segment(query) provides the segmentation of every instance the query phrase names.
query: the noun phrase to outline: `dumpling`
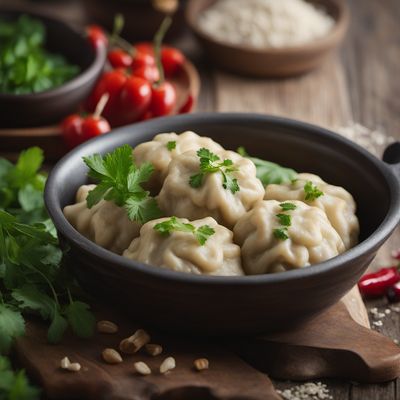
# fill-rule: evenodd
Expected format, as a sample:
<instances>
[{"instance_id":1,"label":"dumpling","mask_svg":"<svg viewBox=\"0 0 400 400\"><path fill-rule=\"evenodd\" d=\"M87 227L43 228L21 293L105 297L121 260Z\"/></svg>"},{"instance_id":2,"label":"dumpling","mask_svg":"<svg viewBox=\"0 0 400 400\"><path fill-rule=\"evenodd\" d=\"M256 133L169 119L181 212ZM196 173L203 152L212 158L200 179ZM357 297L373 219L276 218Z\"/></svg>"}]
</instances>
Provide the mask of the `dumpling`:
<instances>
[{"instance_id":1,"label":"dumpling","mask_svg":"<svg viewBox=\"0 0 400 400\"><path fill-rule=\"evenodd\" d=\"M152 141L142 143L135 147L133 151L135 162L139 165L145 162L151 162L155 169L149 187L156 191L160 189L167 174L169 163L176 156L191 150L197 150L203 147L209 148L212 152L217 153L224 151L223 147L208 137L202 137L191 131L187 131L181 134L171 133L164 133L156 135ZM168 142L175 142L175 148L168 150Z\"/></svg>"},{"instance_id":2,"label":"dumpling","mask_svg":"<svg viewBox=\"0 0 400 400\"><path fill-rule=\"evenodd\" d=\"M308 266L332 258L345 251L343 242L339 235L330 223L324 212L320 208L310 206L300 201L290 201L296 209L285 211L280 202L273 200L260 202L240 219L234 227L234 241L241 246L242 262L243 268L246 274L261 274L284 271ZM280 218L276 214L286 214L290 216L290 222L285 229ZM287 239L278 234L286 234Z\"/></svg>"},{"instance_id":3,"label":"dumpling","mask_svg":"<svg viewBox=\"0 0 400 400\"><path fill-rule=\"evenodd\" d=\"M95 185L83 185L78 190L76 196L76 204L66 206L63 211L65 216L74 228L90 240L103 247L115 253L120 254L127 248L133 239L139 235L140 228L140 224L134 221L130 221L125 210L111 202L102 200L90 209L87 207L86 200L89 191L94 189Z\"/></svg>"},{"instance_id":4,"label":"dumpling","mask_svg":"<svg viewBox=\"0 0 400 400\"><path fill-rule=\"evenodd\" d=\"M123 254L124 257L144 263L180 272L210 275L222 275L226 276L235 275L243 275L243 271L241 267L240 250L239 246L233 243L233 233L226 228L220 225L211 217L208 217L203 219L192 221L185 219L180 219L184 223L190 223L196 228L207 225L214 229L215 233L206 241L204 245L200 245L197 239L191 232L173 231L169 235L165 236L154 229L155 225L168 220L170 218L162 218L148 222L142 226L139 237L133 240L130 246Z\"/></svg>"},{"instance_id":5,"label":"dumpling","mask_svg":"<svg viewBox=\"0 0 400 400\"><path fill-rule=\"evenodd\" d=\"M265 200L275 200L279 201L294 200L304 201L308 204L319 208L325 212L329 220L344 242L346 249L350 248L357 244L359 231L359 224L356 214L356 204L351 194L341 187L328 184L322 180L319 176L307 173L301 173L293 183L281 184L271 184L266 187L265 196ZM305 200L305 195L304 186L309 180L319 188L324 194L314 200Z\"/></svg>"},{"instance_id":6,"label":"dumpling","mask_svg":"<svg viewBox=\"0 0 400 400\"><path fill-rule=\"evenodd\" d=\"M198 155L193 150L177 156L171 161L166 178L158 197L158 203L161 209L168 215L174 215L188 218L192 220L211 216L219 223L231 229L236 221L258 201L262 200L265 192L263 185L256 176L256 169L253 162L232 151L227 151L218 154L221 160L229 159L233 161L236 171L232 172L232 177L236 179L241 189L234 193L223 187L223 178L220 172L205 174L201 187L193 188L189 183L191 176L199 173L200 163Z\"/></svg>"}]
</instances>

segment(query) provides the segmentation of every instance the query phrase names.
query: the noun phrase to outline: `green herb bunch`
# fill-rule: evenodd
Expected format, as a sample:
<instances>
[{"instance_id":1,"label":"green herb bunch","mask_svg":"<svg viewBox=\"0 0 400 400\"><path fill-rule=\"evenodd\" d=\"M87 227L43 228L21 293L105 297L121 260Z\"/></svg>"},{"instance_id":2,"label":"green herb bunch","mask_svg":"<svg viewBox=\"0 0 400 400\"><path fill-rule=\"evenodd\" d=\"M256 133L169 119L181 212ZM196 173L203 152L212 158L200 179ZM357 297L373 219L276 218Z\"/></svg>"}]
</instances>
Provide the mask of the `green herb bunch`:
<instances>
[{"instance_id":1,"label":"green herb bunch","mask_svg":"<svg viewBox=\"0 0 400 400\"><path fill-rule=\"evenodd\" d=\"M77 66L69 64L62 55L52 54L45 50L44 46L46 39L46 32L45 27L42 22L23 14L17 21L12 21L0 20L0 93L22 94L40 92L59 86L78 74L79 70Z\"/></svg>"},{"instance_id":2,"label":"green herb bunch","mask_svg":"<svg viewBox=\"0 0 400 400\"><path fill-rule=\"evenodd\" d=\"M24 334L25 321L23 316L31 314L36 315L49 322L48 339L52 344L60 341L68 325L79 337L89 337L93 333L95 320L87 304L73 298L73 293L79 293L79 288L62 263L62 252L59 247L54 228L46 213L43 203L43 190L46 176L39 172L44 156L39 148L31 148L21 154L15 166L4 159L0 159L0 326L0 353L7 353L15 338Z\"/></svg>"},{"instance_id":3,"label":"green herb bunch","mask_svg":"<svg viewBox=\"0 0 400 400\"><path fill-rule=\"evenodd\" d=\"M281 226L280 227L273 230L274 237L279 240L284 240L282 241L289 239L288 230L292 223L291 216L290 214L284 213L285 212L291 211L296 209L298 207L294 204L289 202L284 202L286 203L280 203L281 212L277 214L276 215L277 218Z\"/></svg>"}]
</instances>

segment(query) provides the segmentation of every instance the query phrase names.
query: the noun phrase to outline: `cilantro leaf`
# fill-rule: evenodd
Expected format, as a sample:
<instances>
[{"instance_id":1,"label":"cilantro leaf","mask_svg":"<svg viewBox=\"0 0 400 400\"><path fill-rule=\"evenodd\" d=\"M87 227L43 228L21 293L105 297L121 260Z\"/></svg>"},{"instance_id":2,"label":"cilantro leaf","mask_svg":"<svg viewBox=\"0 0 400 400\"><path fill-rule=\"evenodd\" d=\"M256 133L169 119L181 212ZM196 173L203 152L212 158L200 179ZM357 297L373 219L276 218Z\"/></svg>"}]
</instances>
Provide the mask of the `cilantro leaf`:
<instances>
[{"instance_id":1,"label":"cilantro leaf","mask_svg":"<svg viewBox=\"0 0 400 400\"><path fill-rule=\"evenodd\" d=\"M168 147L166 148L170 151L174 150L176 147L176 141L169 141L166 146Z\"/></svg>"},{"instance_id":2,"label":"cilantro leaf","mask_svg":"<svg viewBox=\"0 0 400 400\"><path fill-rule=\"evenodd\" d=\"M222 185L224 189L229 190L233 194L240 190L240 188L237 179L232 176L233 171L234 172L238 170L234 165L232 160L228 159L221 161L219 156L213 153L207 148L202 148L197 151L197 155L200 159L200 172L189 177L189 185L194 188L198 188L202 186L206 174L217 173L217 172L221 173L222 177Z\"/></svg>"},{"instance_id":3,"label":"cilantro leaf","mask_svg":"<svg viewBox=\"0 0 400 400\"><path fill-rule=\"evenodd\" d=\"M287 202L283 203L280 203L280 206L283 211L287 211L294 210L298 207L295 204Z\"/></svg>"},{"instance_id":4,"label":"cilantro leaf","mask_svg":"<svg viewBox=\"0 0 400 400\"><path fill-rule=\"evenodd\" d=\"M312 201L325 194L311 181L307 181L304 186L305 198L306 201Z\"/></svg>"},{"instance_id":5,"label":"cilantro leaf","mask_svg":"<svg viewBox=\"0 0 400 400\"><path fill-rule=\"evenodd\" d=\"M52 321L48 330L47 338L50 344L56 344L60 342L68 326L68 323L66 319L61 315L59 310L56 308L53 313Z\"/></svg>"},{"instance_id":6,"label":"cilantro leaf","mask_svg":"<svg viewBox=\"0 0 400 400\"><path fill-rule=\"evenodd\" d=\"M174 216L169 219L155 225L153 228L155 230L163 236L167 236L176 231L192 233L194 235L201 246L205 244L209 237L215 233L215 230L208 225L203 225L197 228L193 225L189 223L185 223L181 220Z\"/></svg>"},{"instance_id":7,"label":"cilantro leaf","mask_svg":"<svg viewBox=\"0 0 400 400\"><path fill-rule=\"evenodd\" d=\"M292 181L297 175L296 171L292 169L283 167L278 164L272 162L249 156L245 149L242 147L238 147L237 152L241 155L249 159L255 164L258 178L262 182L264 186L271 184L277 184L288 183Z\"/></svg>"},{"instance_id":8,"label":"cilantro leaf","mask_svg":"<svg viewBox=\"0 0 400 400\"><path fill-rule=\"evenodd\" d=\"M92 336L94 332L95 322L95 318L89 310L90 306L85 303L79 301L75 301L66 306L66 315L69 323L74 333L79 337L83 338L87 338Z\"/></svg>"},{"instance_id":9,"label":"cilantro leaf","mask_svg":"<svg viewBox=\"0 0 400 400\"><path fill-rule=\"evenodd\" d=\"M287 228L276 228L278 229L274 229L273 232L275 238L281 240L285 240L289 239Z\"/></svg>"},{"instance_id":10,"label":"cilantro leaf","mask_svg":"<svg viewBox=\"0 0 400 400\"><path fill-rule=\"evenodd\" d=\"M280 214L282 213L276 215L276 216L279 220L281 225L285 226L286 227L291 226L291 216L287 214Z\"/></svg>"},{"instance_id":11,"label":"cilantro leaf","mask_svg":"<svg viewBox=\"0 0 400 400\"><path fill-rule=\"evenodd\" d=\"M91 190L88 195L87 200L88 208L91 208L103 199L114 202L117 206L125 208L129 219L144 223L152 219L160 218L162 214L155 199L141 185L148 182L154 171L153 165L149 163L145 163L139 166L135 165L132 153L132 148L128 145L123 145L103 157L99 154L95 154L91 156L82 158L89 169L88 175L99 182L95 189Z\"/></svg>"},{"instance_id":12,"label":"cilantro leaf","mask_svg":"<svg viewBox=\"0 0 400 400\"><path fill-rule=\"evenodd\" d=\"M20 312L16 311L12 309L8 306L4 304L0 304L0 353L5 353L9 350L11 345L15 338L24 334L25 330L25 326L23 318Z\"/></svg>"}]
</instances>

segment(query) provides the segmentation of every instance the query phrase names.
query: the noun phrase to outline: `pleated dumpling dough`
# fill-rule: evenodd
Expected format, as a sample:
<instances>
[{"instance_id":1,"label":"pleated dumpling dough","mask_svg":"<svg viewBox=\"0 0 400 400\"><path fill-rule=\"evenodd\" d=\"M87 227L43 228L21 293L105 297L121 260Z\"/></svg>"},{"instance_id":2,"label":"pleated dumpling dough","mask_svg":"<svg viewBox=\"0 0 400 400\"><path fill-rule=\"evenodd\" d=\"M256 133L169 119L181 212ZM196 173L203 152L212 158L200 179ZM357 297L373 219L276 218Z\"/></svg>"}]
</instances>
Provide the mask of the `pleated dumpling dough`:
<instances>
[{"instance_id":1,"label":"pleated dumpling dough","mask_svg":"<svg viewBox=\"0 0 400 400\"><path fill-rule=\"evenodd\" d=\"M251 275L277 272L304 267L330 259L345 251L344 243L325 215L324 211L316 207L312 207L300 201L289 201L297 207L293 210L283 211L278 201L273 200L265 201L260 202L240 219L234 227L234 239L241 247L242 263L245 273ZM273 230L282 228L280 221L276 215L281 213L291 215L291 226L288 227L287 234L289 238L285 240L276 238Z\"/></svg>"},{"instance_id":2,"label":"pleated dumpling dough","mask_svg":"<svg viewBox=\"0 0 400 400\"><path fill-rule=\"evenodd\" d=\"M181 134L171 133L162 133L157 135L150 141L142 143L135 147L133 151L134 158L137 165L147 162L152 163L155 169L152 176L149 187L156 191L160 189L167 174L168 168L170 161L178 155L191 150L195 150L205 147L215 153L219 153L224 151L223 147L208 137L202 137L191 131L187 131ZM175 142L175 148L170 150L168 148L168 142Z\"/></svg>"},{"instance_id":3,"label":"pleated dumpling dough","mask_svg":"<svg viewBox=\"0 0 400 400\"><path fill-rule=\"evenodd\" d=\"M140 224L134 221L130 221L125 210L111 202L102 200L90 209L87 207L86 198L89 191L95 188L95 185L83 185L78 190L76 196L76 204L66 206L63 211L65 216L74 228L90 240L103 247L115 253L120 254L127 248L133 239L139 235L140 228Z\"/></svg>"},{"instance_id":4,"label":"pleated dumpling dough","mask_svg":"<svg viewBox=\"0 0 400 400\"><path fill-rule=\"evenodd\" d=\"M150 221L143 225L140 231L140 236L134 240L129 247L123 254L124 257L144 263L180 272L197 274L230 276L239 275L243 275L243 271L241 267L240 250L239 246L233 243L233 233L226 228L220 225L210 216L201 220L191 221L182 218L182 223L189 223L197 228L203 225L208 225L215 230L215 233L208 239L204 245L200 245L196 238L192 233L188 232L172 231L169 235L164 236L154 229L155 225L169 219L165 218Z\"/></svg>"},{"instance_id":5,"label":"pleated dumpling dough","mask_svg":"<svg viewBox=\"0 0 400 400\"><path fill-rule=\"evenodd\" d=\"M301 173L293 183L281 184L271 184L266 187L265 200L275 200L279 201L296 200L304 201L308 204L319 208L325 212L329 220L344 242L346 249L350 248L357 244L359 231L359 223L356 214L356 204L351 194L341 187L328 184L322 180L319 176L307 173ZM314 200L305 200L304 186L309 180L319 188L324 194Z\"/></svg>"},{"instance_id":6,"label":"pleated dumpling dough","mask_svg":"<svg viewBox=\"0 0 400 400\"><path fill-rule=\"evenodd\" d=\"M161 209L168 215L174 215L178 217L188 218L192 220L211 216L220 224L232 228L239 218L258 201L262 200L265 192L263 185L256 176L256 169L253 162L232 151L226 151L218 154L221 160L229 159L233 161L236 171L232 173L232 177L237 179L240 190L234 193L222 187L223 180L221 172L206 174L200 187L194 188L189 184L190 176L200 173L200 163L199 158L195 151L189 151L176 157L171 161L166 178L158 197L158 203Z\"/></svg>"}]
</instances>

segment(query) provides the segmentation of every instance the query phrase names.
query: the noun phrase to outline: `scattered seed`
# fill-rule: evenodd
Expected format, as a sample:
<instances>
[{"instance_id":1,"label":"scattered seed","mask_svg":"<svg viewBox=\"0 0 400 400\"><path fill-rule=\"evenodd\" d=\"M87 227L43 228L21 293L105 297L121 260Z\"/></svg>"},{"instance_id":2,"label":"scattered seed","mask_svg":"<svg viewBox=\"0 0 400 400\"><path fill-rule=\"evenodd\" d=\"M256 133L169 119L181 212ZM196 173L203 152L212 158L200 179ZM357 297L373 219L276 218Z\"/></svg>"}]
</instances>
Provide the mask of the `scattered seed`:
<instances>
[{"instance_id":1,"label":"scattered seed","mask_svg":"<svg viewBox=\"0 0 400 400\"><path fill-rule=\"evenodd\" d=\"M328 389L326 385L319 382L316 383L307 383L288 389L282 391L278 390L276 391L286 400L323 400L334 399L330 394Z\"/></svg>"},{"instance_id":2,"label":"scattered seed","mask_svg":"<svg viewBox=\"0 0 400 400\"><path fill-rule=\"evenodd\" d=\"M384 311L386 315L387 315L391 314L391 310L389 309L385 309L385 311Z\"/></svg>"},{"instance_id":3,"label":"scattered seed","mask_svg":"<svg viewBox=\"0 0 400 400\"><path fill-rule=\"evenodd\" d=\"M148 354L152 356L156 356L162 353L163 349L161 345L155 344L151 344L149 343L145 345L145 348Z\"/></svg>"},{"instance_id":4,"label":"scattered seed","mask_svg":"<svg viewBox=\"0 0 400 400\"><path fill-rule=\"evenodd\" d=\"M381 327L383 326L383 322L381 321L374 321L372 322L374 326Z\"/></svg>"},{"instance_id":5,"label":"scattered seed","mask_svg":"<svg viewBox=\"0 0 400 400\"><path fill-rule=\"evenodd\" d=\"M399 340L397 339L393 339L393 341L395 344L399 344Z\"/></svg>"},{"instance_id":6,"label":"scattered seed","mask_svg":"<svg viewBox=\"0 0 400 400\"><path fill-rule=\"evenodd\" d=\"M149 375L151 374L151 370L147 364L141 361L137 362L135 362L134 365L136 372L142 375Z\"/></svg>"},{"instance_id":7,"label":"scattered seed","mask_svg":"<svg viewBox=\"0 0 400 400\"><path fill-rule=\"evenodd\" d=\"M199 358L201 359L196 359L194 362L194 366L197 371L201 371L209 368L209 363L208 359L204 358Z\"/></svg>"},{"instance_id":8,"label":"scattered seed","mask_svg":"<svg viewBox=\"0 0 400 400\"><path fill-rule=\"evenodd\" d=\"M122 362L123 361L121 355L115 349L109 348L107 348L103 350L102 355L103 360L109 364L117 364Z\"/></svg>"},{"instance_id":9,"label":"scattered seed","mask_svg":"<svg viewBox=\"0 0 400 400\"><path fill-rule=\"evenodd\" d=\"M161 363L160 368L160 373L163 374L164 374L170 371L176 367L176 362L174 358L172 357L168 357Z\"/></svg>"},{"instance_id":10,"label":"scattered seed","mask_svg":"<svg viewBox=\"0 0 400 400\"><path fill-rule=\"evenodd\" d=\"M128 354L133 354L140 350L143 346L150 342L151 339L147 332L142 329L139 329L131 336L127 338L122 340L119 347L122 352Z\"/></svg>"},{"instance_id":11,"label":"scattered seed","mask_svg":"<svg viewBox=\"0 0 400 400\"><path fill-rule=\"evenodd\" d=\"M118 327L116 324L110 321L104 320L97 322L97 328L98 332L102 333L111 334L117 333L119 328Z\"/></svg>"},{"instance_id":12,"label":"scattered seed","mask_svg":"<svg viewBox=\"0 0 400 400\"><path fill-rule=\"evenodd\" d=\"M81 367L82 366L78 363L71 363L68 368L69 371L76 372L80 371Z\"/></svg>"},{"instance_id":13,"label":"scattered seed","mask_svg":"<svg viewBox=\"0 0 400 400\"><path fill-rule=\"evenodd\" d=\"M68 369L71 363L68 357L64 357L61 361L60 363L60 367L63 369Z\"/></svg>"}]
</instances>

